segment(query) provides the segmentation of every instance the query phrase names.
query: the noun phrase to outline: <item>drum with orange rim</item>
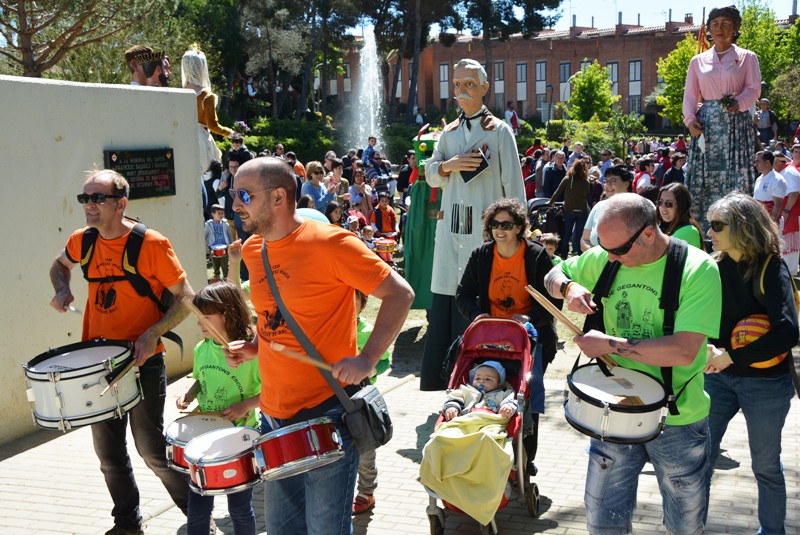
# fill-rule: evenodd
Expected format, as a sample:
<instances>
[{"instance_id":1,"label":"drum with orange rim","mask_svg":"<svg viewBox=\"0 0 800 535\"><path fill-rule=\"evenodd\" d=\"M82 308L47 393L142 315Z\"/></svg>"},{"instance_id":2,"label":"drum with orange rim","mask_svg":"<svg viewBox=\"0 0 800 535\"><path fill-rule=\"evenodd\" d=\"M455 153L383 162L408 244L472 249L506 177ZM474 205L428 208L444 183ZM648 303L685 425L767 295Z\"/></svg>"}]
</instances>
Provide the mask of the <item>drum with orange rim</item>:
<instances>
[{"instance_id":1,"label":"drum with orange rim","mask_svg":"<svg viewBox=\"0 0 800 535\"><path fill-rule=\"evenodd\" d=\"M375 252L380 253L394 253L396 250L396 240L389 238L379 238L374 241L375 248Z\"/></svg>"},{"instance_id":2,"label":"drum with orange rim","mask_svg":"<svg viewBox=\"0 0 800 535\"><path fill-rule=\"evenodd\" d=\"M744 318L737 323L731 334L731 348L736 349L741 348L758 339L771 330L771 325L768 315L764 314L755 314ZM767 360L754 363L749 366L756 368L770 368L776 366L786 358L789 353L785 353Z\"/></svg>"}]
</instances>

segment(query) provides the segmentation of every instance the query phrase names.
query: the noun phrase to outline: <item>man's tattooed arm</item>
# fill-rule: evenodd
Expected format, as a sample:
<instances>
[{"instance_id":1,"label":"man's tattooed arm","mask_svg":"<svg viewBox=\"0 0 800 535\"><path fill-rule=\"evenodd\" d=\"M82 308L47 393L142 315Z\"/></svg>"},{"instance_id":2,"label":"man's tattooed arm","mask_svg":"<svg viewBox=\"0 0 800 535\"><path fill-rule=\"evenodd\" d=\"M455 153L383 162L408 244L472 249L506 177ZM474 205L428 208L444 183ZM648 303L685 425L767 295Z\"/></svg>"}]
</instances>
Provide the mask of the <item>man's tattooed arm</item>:
<instances>
[{"instance_id":1,"label":"man's tattooed arm","mask_svg":"<svg viewBox=\"0 0 800 535\"><path fill-rule=\"evenodd\" d=\"M634 348L642 341L637 339L628 339L623 342L618 341L613 339L609 339L609 344L616 354L623 356L635 355L639 356L641 354Z\"/></svg>"}]
</instances>

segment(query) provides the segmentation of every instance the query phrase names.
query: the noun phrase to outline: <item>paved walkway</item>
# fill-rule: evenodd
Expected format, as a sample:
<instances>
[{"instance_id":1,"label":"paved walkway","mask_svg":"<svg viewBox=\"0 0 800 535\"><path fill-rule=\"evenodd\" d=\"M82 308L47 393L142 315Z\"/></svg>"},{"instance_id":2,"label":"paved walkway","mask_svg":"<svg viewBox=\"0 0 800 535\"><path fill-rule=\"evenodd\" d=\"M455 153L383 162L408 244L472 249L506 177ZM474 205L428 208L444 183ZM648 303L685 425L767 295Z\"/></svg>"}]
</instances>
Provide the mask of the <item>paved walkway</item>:
<instances>
[{"instance_id":1,"label":"paved walkway","mask_svg":"<svg viewBox=\"0 0 800 535\"><path fill-rule=\"evenodd\" d=\"M111 505L92 448L90 430L85 428L65 434L44 430L0 448L0 530L6 534L101 534L111 526ZM406 379L412 365L404 364L378 380L382 390L398 385L386 395L395 425L395 436L389 445L379 450L378 459L380 474L376 509L355 519L355 534L421 535L430 531L426 511L428 496L416 479L423 446L427 440L444 395L440 392L420 392L418 378ZM561 534L585 534L585 517L582 498L587 460L587 439L565 423L562 406L564 378L575 355L561 355L547 373L547 414L541 419L537 482L542 492L541 517L530 519L524 505L516 500L496 515L500 534L525 535L536 533ZM714 479L708 533L752 534L758 531L756 485L751 472L744 421L740 415L734 419L723 442L728 457ZM134 452L134 468L142 495L147 535L185 533L185 518L172 504L165 490ZM789 495L787 533L800 535L800 402L795 398L784 430L783 457ZM664 533L660 528L661 504L652 468L648 464L640 480L634 528L637 534ZM447 512L446 535L480 533L479 527L470 518ZM178 416L173 400L187 387L186 377L173 381L168 390L166 422ZM221 533L233 533L223 496L216 499L215 518ZM254 498L260 530L263 534L263 494L259 487Z\"/></svg>"}]
</instances>

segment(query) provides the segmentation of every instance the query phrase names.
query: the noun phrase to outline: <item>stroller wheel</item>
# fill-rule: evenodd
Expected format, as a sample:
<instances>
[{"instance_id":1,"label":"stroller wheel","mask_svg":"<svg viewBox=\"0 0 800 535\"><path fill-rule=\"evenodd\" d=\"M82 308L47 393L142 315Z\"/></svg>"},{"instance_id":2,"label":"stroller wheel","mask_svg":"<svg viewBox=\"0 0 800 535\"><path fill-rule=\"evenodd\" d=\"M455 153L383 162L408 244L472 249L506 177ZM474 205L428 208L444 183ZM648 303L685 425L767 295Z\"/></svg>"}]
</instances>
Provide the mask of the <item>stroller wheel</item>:
<instances>
[{"instance_id":1,"label":"stroller wheel","mask_svg":"<svg viewBox=\"0 0 800 535\"><path fill-rule=\"evenodd\" d=\"M527 510L532 518L536 518L539 516L540 498L540 493L538 487L536 483L532 483L531 485L527 487L525 493Z\"/></svg>"},{"instance_id":2,"label":"stroller wheel","mask_svg":"<svg viewBox=\"0 0 800 535\"><path fill-rule=\"evenodd\" d=\"M444 535L444 526L439 516L435 514L430 514L428 517L430 524L430 535Z\"/></svg>"}]
</instances>

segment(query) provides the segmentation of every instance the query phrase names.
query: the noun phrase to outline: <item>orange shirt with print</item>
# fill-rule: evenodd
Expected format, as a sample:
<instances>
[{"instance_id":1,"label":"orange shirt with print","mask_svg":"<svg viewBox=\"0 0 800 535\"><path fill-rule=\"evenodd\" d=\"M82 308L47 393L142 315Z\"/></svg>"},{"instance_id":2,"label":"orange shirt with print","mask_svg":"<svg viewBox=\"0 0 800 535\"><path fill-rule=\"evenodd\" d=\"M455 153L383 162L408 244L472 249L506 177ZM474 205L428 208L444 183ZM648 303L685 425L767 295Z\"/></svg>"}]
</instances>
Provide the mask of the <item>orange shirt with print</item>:
<instances>
[{"instance_id":1,"label":"orange shirt with print","mask_svg":"<svg viewBox=\"0 0 800 535\"><path fill-rule=\"evenodd\" d=\"M488 296L490 303L490 312L492 316L510 318L515 314L527 314L532 306L532 298L523 288L528 284L526 276L524 256L526 248L523 244L511 258L504 258L498 253L497 246L494 249Z\"/></svg>"},{"instance_id":2,"label":"orange shirt with print","mask_svg":"<svg viewBox=\"0 0 800 535\"><path fill-rule=\"evenodd\" d=\"M280 240L267 243L270 264L282 298L294 318L324 359L330 364L357 355L354 287L369 295L390 275L391 268L372 252L350 231L307 218L297 230ZM295 351L306 353L286 324L269 289L261 255L262 237L253 234L243 245L243 258L250 272L250 296L257 315L258 356L262 382L260 405L263 412L278 419L288 419L302 409L312 408L332 396L333 392L317 368L296 361L270 349L269 342L276 341Z\"/></svg>"},{"instance_id":3,"label":"orange shirt with print","mask_svg":"<svg viewBox=\"0 0 800 535\"><path fill-rule=\"evenodd\" d=\"M154 302L148 296L140 296L126 279L112 282L88 282L88 296L83 319L82 340L101 338L134 341L163 316ZM137 263L137 270L150 284L155 296L161 295L165 288L179 283L185 279L186 275L167 238L152 229L147 229ZM98 235L88 272L89 278L124 276L121 264L123 251L130 233L109 241ZM66 247L66 256L72 263L79 263L81 256L81 243L85 228L75 231L69 238ZM164 351L163 343L159 343L156 352Z\"/></svg>"}]
</instances>

